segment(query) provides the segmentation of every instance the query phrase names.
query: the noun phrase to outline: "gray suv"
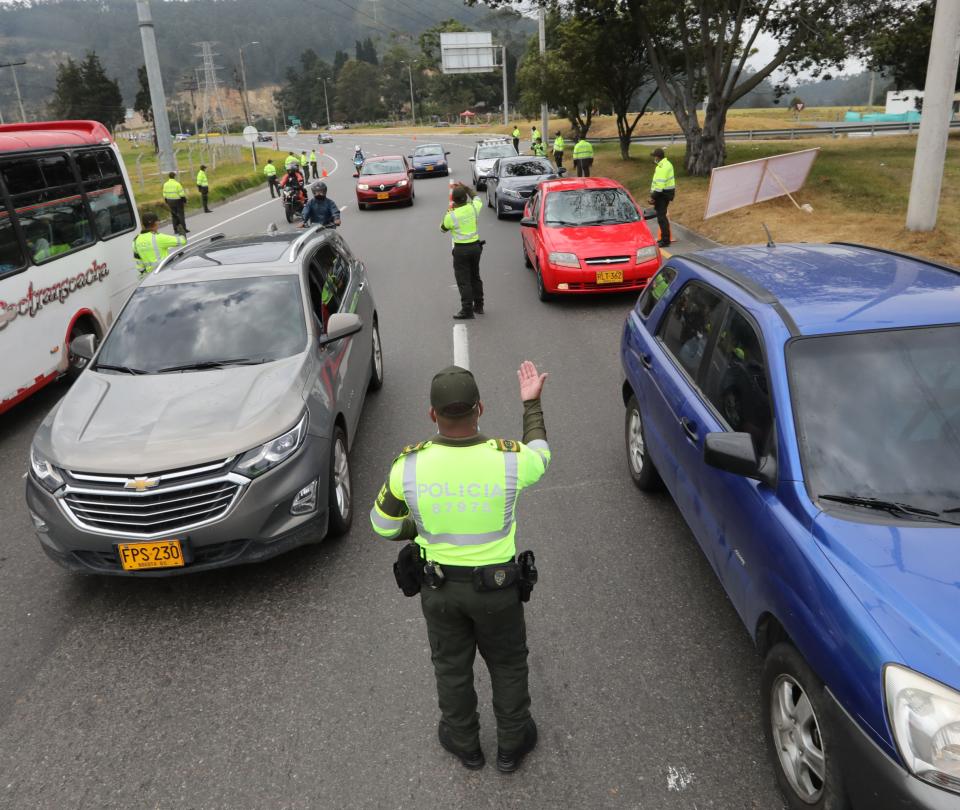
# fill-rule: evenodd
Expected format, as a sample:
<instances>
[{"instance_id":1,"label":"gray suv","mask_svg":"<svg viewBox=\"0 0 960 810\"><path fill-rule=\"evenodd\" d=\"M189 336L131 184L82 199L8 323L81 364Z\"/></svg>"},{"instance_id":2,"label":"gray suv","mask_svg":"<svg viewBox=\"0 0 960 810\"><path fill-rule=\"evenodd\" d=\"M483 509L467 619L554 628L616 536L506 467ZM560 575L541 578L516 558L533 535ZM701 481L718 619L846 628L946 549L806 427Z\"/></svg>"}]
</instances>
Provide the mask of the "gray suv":
<instances>
[{"instance_id":1,"label":"gray suv","mask_svg":"<svg viewBox=\"0 0 960 810\"><path fill-rule=\"evenodd\" d=\"M365 268L334 230L319 228L247 238L212 237L175 252L136 289L95 353L91 335L73 341L71 351L89 359L86 370L38 428L31 449L26 498L42 549L54 560L72 570L121 575L158 576L258 561L349 529L354 512L348 452L356 435L365 393L383 385L383 366L377 314Z\"/></svg>"}]
</instances>

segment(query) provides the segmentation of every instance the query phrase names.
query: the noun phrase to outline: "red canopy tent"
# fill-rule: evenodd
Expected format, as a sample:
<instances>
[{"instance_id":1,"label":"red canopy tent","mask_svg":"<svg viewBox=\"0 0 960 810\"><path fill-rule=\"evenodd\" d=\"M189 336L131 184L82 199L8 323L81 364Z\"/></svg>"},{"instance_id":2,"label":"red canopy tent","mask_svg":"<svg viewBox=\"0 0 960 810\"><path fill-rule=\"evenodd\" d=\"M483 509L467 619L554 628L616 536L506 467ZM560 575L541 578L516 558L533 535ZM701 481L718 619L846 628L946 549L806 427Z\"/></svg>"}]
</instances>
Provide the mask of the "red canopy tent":
<instances>
[{"instance_id":1,"label":"red canopy tent","mask_svg":"<svg viewBox=\"0 0 960 810\"><path fill-rule=\"evenodd\" d=\"M476 117L476 113L469 110L465 110L459 114L459 118L461 119L461 123L469 123L471 118L472 119ZM462 121L467 118L466 122Z\"/></svg>"}]
</instances>

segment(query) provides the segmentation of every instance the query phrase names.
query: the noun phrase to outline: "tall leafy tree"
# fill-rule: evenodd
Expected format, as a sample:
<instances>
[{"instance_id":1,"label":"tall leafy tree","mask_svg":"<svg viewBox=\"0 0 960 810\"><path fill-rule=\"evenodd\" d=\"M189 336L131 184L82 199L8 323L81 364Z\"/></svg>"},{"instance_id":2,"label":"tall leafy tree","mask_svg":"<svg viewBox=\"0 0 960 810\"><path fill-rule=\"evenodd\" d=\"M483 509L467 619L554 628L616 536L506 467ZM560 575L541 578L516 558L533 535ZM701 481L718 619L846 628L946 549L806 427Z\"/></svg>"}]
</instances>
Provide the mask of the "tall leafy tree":
<instances>
[{"instance_id":1,"label":"tall leafy tree","mask_svg":"<svg viewBox=\"0 0 960 810\"><path fill-rule=\"evenodd\" d=\"M337 78L342 68L350 58L348 53L338 49L335 54L333 65L333 77Z\"/></svg>"},{"instance_id":2,"label":"tall leafy tree","mask_svg":"<svg viewBox=\"0 0 960 810\"><path fill-rule=\"evenodd\" d=\"M337 87L336 102L337 117L349 121L372 121L383 117L385 111L380 96L379 70L367 61L350 60L342 68L336 83Z\"/></svg>"},{"instance_id":3,"label":"tall leafy tree","mask_svg":"<svg viewBox=\"0 0 960 810\"><path fill-rule=\"evenodd\" d=\"M76 118L98 120L111 130L124 121L125 110L117 81L107 77L95 51L90 51L82 62L77 63L70 59L58 66L55 91L51 104L51 114L63 118Z\"/></svg>"},{"instance_id":4,"label":"tall leafy tree","mask_svg":"<svg viewBox=\"0 0 960 810\"><path fill-rule=\"evenodd\" d=\"M896 89L924 89L925 85L935 8L935 0L923 0L923 2L913 3L903 9L896 26L878 28L868 39L869 61L870 68L892 78ZM958 70L955 88L960 90L960 70Z\"/></svg>"}]
</instances>

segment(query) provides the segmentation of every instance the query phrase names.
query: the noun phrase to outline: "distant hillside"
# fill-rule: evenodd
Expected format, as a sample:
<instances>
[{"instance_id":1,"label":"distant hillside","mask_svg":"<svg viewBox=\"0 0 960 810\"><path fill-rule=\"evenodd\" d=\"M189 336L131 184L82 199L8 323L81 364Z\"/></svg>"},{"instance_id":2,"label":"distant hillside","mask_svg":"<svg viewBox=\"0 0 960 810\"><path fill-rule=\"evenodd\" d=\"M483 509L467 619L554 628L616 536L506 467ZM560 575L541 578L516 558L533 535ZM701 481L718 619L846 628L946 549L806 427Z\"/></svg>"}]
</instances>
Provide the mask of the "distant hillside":
<instances>
[{"instance_id":1,"label":"distant hillside","mask_svg":"<svg viewBox=\"0 0 960 810\"><path fill-rule=\"evenodd\" d=\"M238 49L242 44L249 87L280 83L287 68L297 64L300 53L309 47L331 62L337 48L354 55L354 41L372 36L381 52L395 40L415 47L418 33L450 17L483 31L506 27L532 32L534 24L511 14L463 5L462 0L168 0L151 4L166 88L186 80L201 63L194 43L206 39L217 42L219 77L227 85L235 86L239 62ZM0 55L3 61L27 60L28 65L17 69L25 104L34 108L45 103L53 92L57 63L95 48L109 76L118 78L126 104L131 105L136 92L136 69L143 62L135 0L56 0L33 2L0 3ZM0 109L13 114L14 95L8 72L0 69Z\"/></svg>"}]
</instances>

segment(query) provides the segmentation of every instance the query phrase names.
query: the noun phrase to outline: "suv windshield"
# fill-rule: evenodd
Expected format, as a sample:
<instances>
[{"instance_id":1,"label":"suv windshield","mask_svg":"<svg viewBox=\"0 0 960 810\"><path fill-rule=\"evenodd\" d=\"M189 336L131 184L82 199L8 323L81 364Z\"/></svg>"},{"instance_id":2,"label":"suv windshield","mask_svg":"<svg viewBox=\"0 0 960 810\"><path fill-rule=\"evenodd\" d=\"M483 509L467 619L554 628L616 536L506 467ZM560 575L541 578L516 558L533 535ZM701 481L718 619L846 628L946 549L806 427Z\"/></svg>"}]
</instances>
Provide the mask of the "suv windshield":
<instances>
[{"instance_id":1,"label":"suv windshield","mask_svg":"<svg viewBox=\"0 0 960 810\"><path fill-rule=\"evenodd\" d=\"M479 147L478 146L476 160L484 160L493 159L501 157L505 157L516 156L516 151L511 144L504 143L491 146Z\"/></svg>"},{"instance_id":2,"label":"suv windshield","mask_svg":"<svg viewBox=\"0 0 960 810\"><path fill-rule=\"evenodd\" d=\"M535 176L539 176L553 173L553 169L550 163L545 160L529 160L525 161L513 161L502 163L502 172L504 176L514 176L518 177Z\"/></svg>"},{"instance_id":3,"label":"suv windshield","mask_svg":"<svg viewBox=\"0 0 960 810\"><path fill-rule=\"evenodd\" d=\"M804 474L811 496L831 495L876 498L938 513L960 506L957 481L960 470L960 366L955 362L960 326L943 326L797 339L788 345L787 360Z\"/></svg>"},{"instance_id":4,"label":"suv windshield","mask_svg":"<svg viewBox=\"0 0 960 810\"><path fill-rule=\"evenodd\" d=\"M304 350L307 340L299 281L295 275L257 278L239 278L141 287L136 290L108 336L97 359L97 368L135 373L156 373L165 369L221 364L265 362L291 356Z\"/></svg>"},{"instance_id":5,"label":"suv windshield","mask_svg":"<svg viewBox=\"0 0 960 810\"><path fill-rule=\"evenodd\" d=\"M367 159L363 164L360 173L361 175L400 174L405 173L405 169L402 161L394 159L389 160Z\"/></svg>"},{"instance_id":6,"label":"suv windshield","mask_svg":"<svg viewBox=\"0 0 960 810\"><path fill-rule=\"evenodd\" d=\"M439 155L443 155L443 149L439 146L423 146L416 149L415 155L420 156Z\"/></svg>"},{"instance_id":7,"label":"suv windshield","mask_svg":"<svg viewBox=\"0 0 960 810\"><path fill-rule=\"evenodd\" d=\"M552 192L546 197L545 224L550 225L588 225L630 223L640 220L640 215L631 199L622 189L593 189Z\"/></svg>"}]
</instances>

